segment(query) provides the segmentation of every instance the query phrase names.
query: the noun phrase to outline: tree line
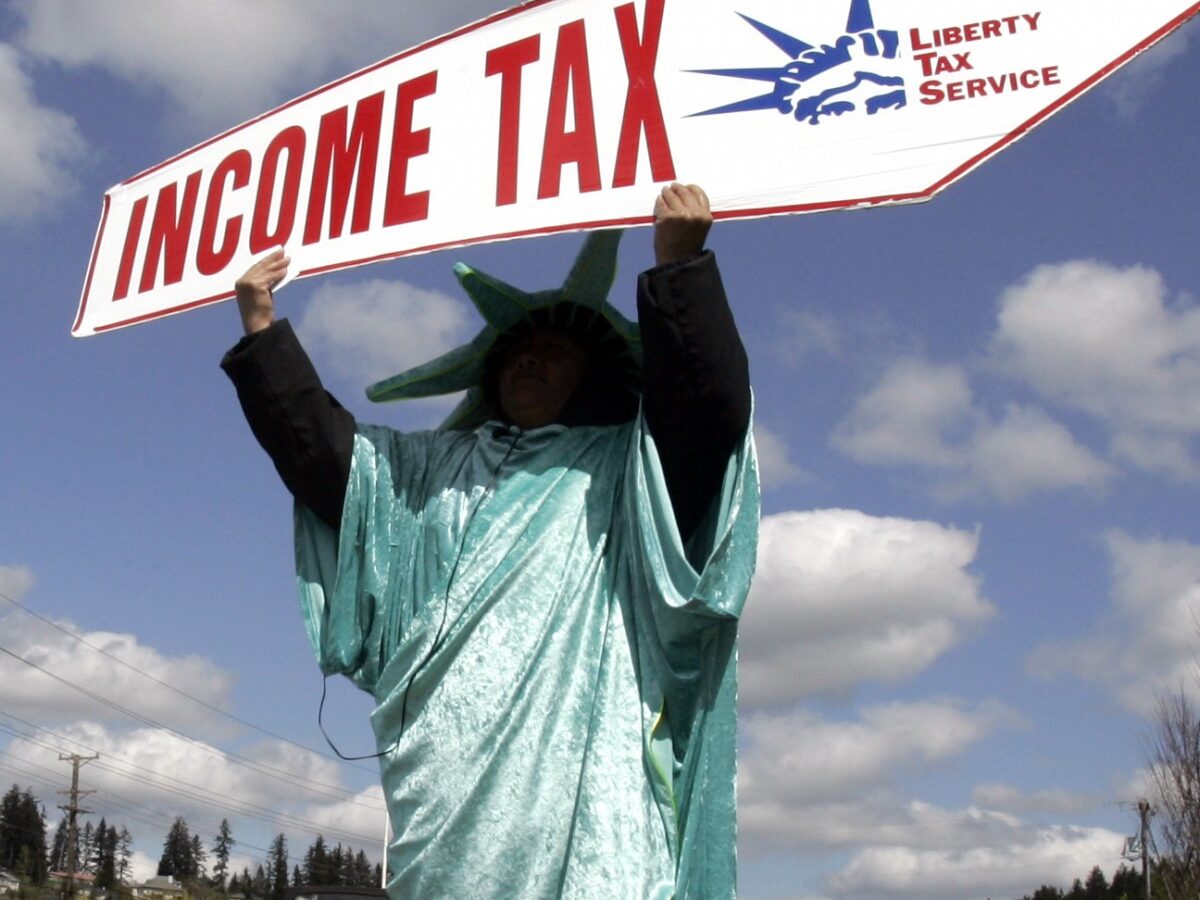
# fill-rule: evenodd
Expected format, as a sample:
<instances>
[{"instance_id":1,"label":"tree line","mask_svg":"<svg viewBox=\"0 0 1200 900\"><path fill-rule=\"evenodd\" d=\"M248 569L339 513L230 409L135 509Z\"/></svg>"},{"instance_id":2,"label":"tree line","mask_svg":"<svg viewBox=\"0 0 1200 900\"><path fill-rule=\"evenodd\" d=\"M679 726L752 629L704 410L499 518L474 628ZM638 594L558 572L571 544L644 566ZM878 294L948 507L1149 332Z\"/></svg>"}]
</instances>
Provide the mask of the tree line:
<instances>
[{"instance_id":1,"label":"tree line","mask_svg":"<svg viewBox=\"0 0 1200 900\"><path fill-rule=\"evenodd\" d=\"M1145 879L1141 872L1122 864L1117 870L1110 884L1099 867L1093 868L1086 880L1075 879L1070 889L1065 891L1055 886L1044 885L1031 894L1024 895L1020 900L1145 900ZM1169 856L1160 856L1151 868L1150 898L1182 899L1191 900L1200 896L1191 888L1196 883L1189 879L1187 867Z\"/></svg>"},{"instance_id":2,"label":"tree line","mask_svg":"<svg viewBox=\"0 0 1200 900\"><path fill-rule=\"evenodd\" d=\"M284 833L274 838L264 860L253 869L245 865L240 873L230 871L231 851L236 844L228 820L224 818L210 848L206 848L200 836L191 832L184 817L177 817L167 832L156 875L175 877L193 897L241 895L249 900L282 900L285 888L298 885L375 886L381 882L381 867L370 863L364 851L339 843L331 848L319 834L300 859L293 862ZM128 894L133 838L125 826L109 825L103 817L95 827L89 820L77 827L73 847L66 818L59 821L52 840L48 842L45 810L31 790L14 784L0 801L0 868L14 874L23 884L43 886L53 874L67 871L73 858L75 873L89 876L92 885L120 895Z\"/></svg>"},{"instance_id":3,"label":"tree line","mask_svg":"<svg viewBox=\"0 0 1200 900\"><path fill-rule=\"evenodd\" d=\"M92 876L95 887L113 889L128 881L132 851L132 837L125 827L109 826L103 817L95 828L90 821L77 828L74 849L71 845L68 822L65 818L60 820L55 832L49 858L50 871L63 872L68 871L73 854L76 872Z\"/></svg>"},{"instance_id":4,"label":"tree line","mask_svg":"<svg viewBox=\"0 0 1200 900\"><path fill-rule=\"evenodd\" d=\"M1099 867L1093 868L1085 880L1075 879L1070 890L1065 892L1056 886L1043 885L1033 893L1024 896L1019 900L1144 900L1144 882L1141 874L1128 866L1121 865L1114 875L1110 884Z\"/></svg>"},{"instance_id":5,"label":"tree line","mask_svg":"<svg viewBox=\"0 0 1200 900\"><path fill-rule=\"evenodd\" d=\"M157 874L172 876L189 888L192 895L203 895L210 892L240 895L257 900L283 900L284 892L289 886L311 885L373 887L380 883L382 872L379 864L372 865L364 852L339 843L331 849L319 834L299 861L293 861L289 853L286 836L281 833L274 838L264 861L258 864L253 872L246 865L239 874L229 870L230 851L235 844L228 821L223 819L212 848L212 871L206 866L209 856L198 835L192 834L185 820L180 816L174 822L165 840Z\"/></svg>"}]
</instances>

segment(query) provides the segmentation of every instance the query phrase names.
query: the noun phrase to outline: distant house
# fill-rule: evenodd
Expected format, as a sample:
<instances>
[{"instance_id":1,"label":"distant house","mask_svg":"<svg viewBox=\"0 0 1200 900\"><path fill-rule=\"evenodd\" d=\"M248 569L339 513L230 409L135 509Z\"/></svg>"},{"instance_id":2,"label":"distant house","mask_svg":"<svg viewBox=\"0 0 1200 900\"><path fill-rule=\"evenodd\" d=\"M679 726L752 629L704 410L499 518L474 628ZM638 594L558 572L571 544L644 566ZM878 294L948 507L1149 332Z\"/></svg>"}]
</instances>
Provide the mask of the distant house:
<instances>
[{"instance_id":1,"label":"distant house","mask_svg":"<svg viewBox=\"0 0 1200 900\"><path fill-rule=\"evenodd\" d=\"M92 892L95 876L96 875L82 872L77 872L71 877L68 872L57 870L53 870L48 873L48 880L51 885L64 885L69 880L73 880L77 891Z\"/></svg>"},{"instance_id":2,"label":"distant house","mask_svg":"<svg viewBox=\"0 0 1200 900\"><path fill-rule=\"evenodd\" d=\"M12 874L4 870L0 870L0 895L17 895L20 885L19 880Z\"/></svg>"},{"instance_id":3,"label":"distant house","mask_svg":"<svg viewBox=\"0 0 1200 900\"><path fill-rule=\"evenodd\" d=\"M171 876L156 876L132 887L132 894L135 900L181 900L186 896L183 886Z\"/></svg>"}]
</instances>

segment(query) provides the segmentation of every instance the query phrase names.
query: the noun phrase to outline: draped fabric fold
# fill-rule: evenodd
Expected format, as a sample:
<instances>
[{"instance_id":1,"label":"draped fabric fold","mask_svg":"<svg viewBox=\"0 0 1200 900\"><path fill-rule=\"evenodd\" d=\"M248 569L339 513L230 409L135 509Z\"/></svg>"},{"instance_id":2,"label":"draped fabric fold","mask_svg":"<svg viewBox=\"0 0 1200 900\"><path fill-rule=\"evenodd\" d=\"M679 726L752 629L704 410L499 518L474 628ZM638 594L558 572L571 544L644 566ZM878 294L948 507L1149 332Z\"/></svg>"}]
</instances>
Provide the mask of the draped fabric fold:
<instances>
[{"instance_id":1,"label":"draped fabric fold","mask_svg":"<svg viewBox=\"0 0 1200 900\"><path fill-rule=\"evenodd\" d=\"M307 632L323 672L345 674L376 698L372 720L395 838L388 851L392 897L550 898L733 897L736 891L734 796L736 626L755 562L758 509L757 475L750 433L728 464L720 496L686 548L679 538L653 440L640 418L623 426L513 428L490 422L474 432L446 431L404 434L371 426L359 426L340 535L299 504L296 509L297 572Z\"/></svg>"}]
</instances>

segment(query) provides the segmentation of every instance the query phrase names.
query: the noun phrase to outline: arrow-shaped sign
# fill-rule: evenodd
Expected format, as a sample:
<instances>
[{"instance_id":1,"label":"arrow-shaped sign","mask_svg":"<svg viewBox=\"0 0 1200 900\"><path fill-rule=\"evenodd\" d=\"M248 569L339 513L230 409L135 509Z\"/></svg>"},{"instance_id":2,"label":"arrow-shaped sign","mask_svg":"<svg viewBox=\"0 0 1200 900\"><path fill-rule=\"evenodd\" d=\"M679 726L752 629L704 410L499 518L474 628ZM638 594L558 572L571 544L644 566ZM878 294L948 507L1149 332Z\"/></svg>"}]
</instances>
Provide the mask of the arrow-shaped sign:
<instances>
[{"instance_id":1,"label":"arrow-shaped sign","mask_svg":"<svg viewBox=\"0 0 1200 900\"><path fill-rule=\"evenodd\" d=\"M534 0L357 72L280 107L124 182L108 192L73 332L79 336L109 330L227 299L235 277L263 252L285 244L299 277L447 247L562 231L647 223L657 183L678 179L705 185L720 219L923 201L997 152L1200 11L1196 0L1140 0L1136 3L1055 0L1014 10L1010 0L663 0Z\"/></svg>"}]
</instances>

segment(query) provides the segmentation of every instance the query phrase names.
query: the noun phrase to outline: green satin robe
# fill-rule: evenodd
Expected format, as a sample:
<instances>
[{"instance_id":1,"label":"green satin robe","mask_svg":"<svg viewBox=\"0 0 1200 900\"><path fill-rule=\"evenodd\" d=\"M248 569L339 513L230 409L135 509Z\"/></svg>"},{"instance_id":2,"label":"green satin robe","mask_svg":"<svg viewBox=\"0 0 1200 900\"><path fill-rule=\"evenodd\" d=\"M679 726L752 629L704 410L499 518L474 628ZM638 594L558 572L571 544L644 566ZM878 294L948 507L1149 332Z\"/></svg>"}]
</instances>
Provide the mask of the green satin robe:
<instances>
[{"instance_id":1,"label":"green satin robe","mask_svg":"<svg viewBox=\"0 0 1200 900\"><path fill-rule=\"evenodd\" d=\"M381 756L382 781L395 836L388 853L392 898L722 898L736 895L735 753L736 627L755 562L759 505L757 474L750 434L728 464L721 495L686 550L680 541L652 438L640 420L622 426L569 428L553 425L519 434L493 422L474 432L405 433L359 425L340 536L304 507L297 506L297 569L307 630L323 672L345 674L377 699L372 722Z\"/></svg>"}]
</instances>

